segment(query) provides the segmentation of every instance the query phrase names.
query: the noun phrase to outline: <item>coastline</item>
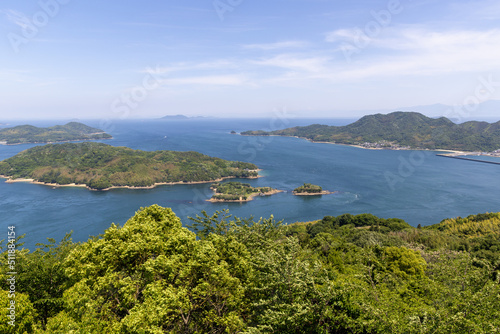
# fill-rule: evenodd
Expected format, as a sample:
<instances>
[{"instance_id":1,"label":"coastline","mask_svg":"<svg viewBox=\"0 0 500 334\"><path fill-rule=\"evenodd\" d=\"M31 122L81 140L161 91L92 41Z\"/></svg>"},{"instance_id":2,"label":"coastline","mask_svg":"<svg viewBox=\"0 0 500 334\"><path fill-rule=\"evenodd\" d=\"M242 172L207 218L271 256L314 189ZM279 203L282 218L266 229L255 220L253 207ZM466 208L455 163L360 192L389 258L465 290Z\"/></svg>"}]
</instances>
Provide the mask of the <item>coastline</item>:
<instances>
[{"instance_id":1,"label":"coastline","mask_svg":"<svg viewBox=\"0 0 500 334\"><path fill-rule=\"evenodd\" d=\"M452 157L461 156L487 156L489 157L500 158L500 153L490 152L477 152L479 151L473 152L464 151L444 150L440 150L438 151L445 152L449 152L447 153L441 154L443 155Z\"/></svg>"},{"instance_id":2,"label":"coastline","mask_svg":"<svg viewBox=\"0 0 500 334\"><path fill-rule=\"evenodd\" d=\"M469 151L462 151L447 149L435 149L413 148L381 148L365 147L360 145L350 144L343 144L327 142L319 142L310 140L311 142L316 143L321 143L337 145L341 145L353 147L370 150L380 150L403 151L423 151L446 152L441 155L452 156L450 157L461 156L486 156L496 158L500 158L500 153L487 152ZM299 136L295 138L300 138ZM307 139L306 137L302 139Z\"/></svg>"},{"instance_id":3,"label":"coastline","mask_svg":"<svg viewBox=\"0 0 500 334\"><path fill-rule=\"evenodd\" d=\"M326 142L310 140L306 138L301 138L304 139L305 139L313 143L317 143L328 144L345 146L354 147L362 149L371 150L414 150L412 149L402 149L384 148L364 147L365 146L354 144L346 144L340 143ZM297 137L295 138L299 138L301 137Z\"/></svg>"},{"instance_id":4,"label":"coastline","mask_svg":"<svg viewBox=\"0 0 500 334\"><path fill-rule=\"evenodd\" d=\"M190 181L164 182L156 183L150 186L141 187L129 186L113 186L108 188L102 189L96 189L92 188L85 184L76 184L74 183L63 185L55 183L46 183L30 179L25 178L13 179L10 177L4 175L0 175L0 179L6 179L5 183L19 183L24 182L34 184L47 186L59 188L64 187L73 187L86 188L92 191L107 191L115 189L125 189L142 190L153 189L159 186L168 185L178 185L185 184L185 185L210 183L224 181L222 180L236 178L235 176L224 177L215 180L205 181ZM256 179L264 176L258 175L254 177L249 177L245 179ZM256 170L253 170L258 172L262 170L260 169Z\"/></svg>"},{"instance_id":5,"label":"coastline","mask_svg":"<svg viewBox=\"0 0 500 334\"><path fill-rule=\"evenodd\" d=\"M306 140L312 143L326 144L347 146L354 147L362 149L371 150L388 150L399 151L397 150L406 151L427 151L446 152L450 155L457 156L469 155L478 156L488 156L493 157L500 158L500 154L496 155L492 152L465 151L461 151L449 149L435 149L413 148L409 148L403 147L399 148L383 147L378 148L376 147L367 147L357 144L348 144L331 142L323 141L315 141L311 139L303 137L295 136L269 135L241 135L250 137L253 136L280 137L284 137L301 139Z\"/></svg>"},{"instance_id":6,"label":"coastline","mask_svg":"<svg viewBox=\"0 0 500 334\"><path fill-rule=\"evenodd\" d=\"M284 190L273 189L271 191L263 193L254 193L248 196L246 200L240 199L242 200L231 200L215 199L211 198L206 200L207 202L216 203L243 203L252 201L255 197L260 196L262 196L259 194L263 194L263 196L270 196L279 193L284 192Z\"/></svg>"},{"instance_id":7,"label":"coastline","mask_svg":"<svg viewBox=\"0 0 500 334\"><path fill-rule=\"evenodd\" d=\"M74 183L63 185L51 183L45 183L31 179L27 179L23 178L19 179L12 179L8 177L1 175L0 174L0 178L3 178L8 179L4 182L7 183L22 183L24 182L33 184L49 186L54 187L82 187L90 189L91 190L95 190L87 187L89 186L82 184L76 184Z\"/></svg>"},{"instance_id":8,"label":"coastline","mask_svg":"<svg viewBox=\"0 0 500 334\"><path fill-rule=\"evenodd\" d=\"M316 143L323 143L327 144L340 145L354 147L362 149L371 150L380 150L403 151L427 151L442 152L446 152L442 155L457 156L487 156L491 157L500 158L500 154L495 155L497 154L490 152L466 151L461 151L449 149L437 149L415 148L381 148L365 147L361 145L349 144L345 144L326 142L319 142L310 140L311 142Z\"/></svg>"},{"instance_id":9,"label":"coastline","mask_svg":"<svg viewBox=\"0 0 500 334\"><path fill-rule=\"evenodd\" d=\"M294 136L272 135L245 135L239 134L242 136L253 137L251 136L258 137L256 136L271 137L284 137L301 139L306 140L312 143L326 144L337 145L347 146L370 150L427 150L429 149L425 149L403 148L383 148L365 147L361 145L355 144L348 144L332 142L322 141L315 141L311 139L304 137Z\"/></svg>"},{"instance_id":10,"label":"coastline","mask_svg":"<svg viewBox=\"0 0 500 334\"><path fill-rule=\"evenodd\" d=\"M10 144L4 141L0 141L0 145L8 146L12 146L28 144L51 144L66 143L84 141L92 141L107 140L111 140L115 138L111 137L110 138L106 138L90 139L92 138L86 139L75 139L62 141L48 142L27 142Z\"/></svg>"}]
</instances>

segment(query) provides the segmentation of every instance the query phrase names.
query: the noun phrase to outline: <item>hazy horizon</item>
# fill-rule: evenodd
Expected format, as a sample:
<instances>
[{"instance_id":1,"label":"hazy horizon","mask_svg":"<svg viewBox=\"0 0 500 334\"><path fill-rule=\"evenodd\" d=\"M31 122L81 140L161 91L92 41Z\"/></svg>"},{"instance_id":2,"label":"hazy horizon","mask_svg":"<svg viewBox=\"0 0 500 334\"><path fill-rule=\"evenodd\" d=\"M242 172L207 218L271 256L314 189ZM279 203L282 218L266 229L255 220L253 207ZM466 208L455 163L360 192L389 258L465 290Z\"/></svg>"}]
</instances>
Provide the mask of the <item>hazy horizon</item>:
<instances>
[{"instance_id":1,"label":"hazy horizon","mask_svg":"<svg viewBox=\"0 0 500 334\"><path fill-rule=\"evenodd\" d=\"M378 114L388 114L393 112L375 112L366 114L359 116L337 116L333 117L323 116L312 116L308 117L291 114L276 113L265 116L250 117L248 116L221 116L223 117L212 116L173 114L167 114L160 117L153 116L149 117L132 117L124 119L116 118L83 117L77 118L69 118L62 116L58 117L40 118L0 118L0 126L27 124L30 122L34 124L39 123L45 123L55 125L61 125L70 122L100 122L105 125L110 122L144 121L159 120L163 117L168 116L186 116L189 118L177 120L175 119L170 120L165 118L164 122L173 121L218 120L240 120L244 119L259 120L285 119L294 120L332 120L345 121L349 124L358 120L363 117ZM449 119L454 123L459 124L470 121L482 121L492 123L500 122L500 116L495 117L487 116L485 117L466 117L459 119ZM431 116L422 114L431 118L438 118L447 116ZM60 122L61 124L56 124L53 122Z\"/></svg>"}]
</instances>

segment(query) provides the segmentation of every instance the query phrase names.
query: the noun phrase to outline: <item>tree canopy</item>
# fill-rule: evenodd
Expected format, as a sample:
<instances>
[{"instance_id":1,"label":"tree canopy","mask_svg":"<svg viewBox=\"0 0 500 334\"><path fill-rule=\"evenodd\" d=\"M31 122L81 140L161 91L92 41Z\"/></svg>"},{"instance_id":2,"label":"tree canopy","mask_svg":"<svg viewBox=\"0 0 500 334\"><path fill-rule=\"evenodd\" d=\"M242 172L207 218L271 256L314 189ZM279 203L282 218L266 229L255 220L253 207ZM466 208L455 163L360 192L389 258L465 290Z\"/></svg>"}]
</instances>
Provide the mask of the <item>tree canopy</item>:
<instances>
[{"instance_id":1,"label":"tree canopy","mask_svg":"<svg viewBox=\"0 0 500 334\"><path fill-rule=\"evenodd\" d=\"M227 209L210 215L205 212L192 218L194 233L186 228L172 210L155 205L140 210L122 226L113 224L101 235L79 244L73 243L69 235L58 244L53 240L31 252L19 246L16 252L18 284L16 294L18 322L9 328L4 320L0 325L1 333L272 333L494 333L500 331L500 250L498 230L490 229L468 234L454 227L464 225L463 218L449 219L436 225L416 229L397 219L383 219L370 215L327 217L320 221L287 226L272 217L258 220L233 217ZM499 214L483 214L467 217L467 224L500 224ZM0 287L3 318L7 311L7 269L2 265Z\"/></svg>"},{"instance_id":2,"label":"tree canopy","mask_svg":"<svg viewBox=\"0 0 500 334\"><path fill-rule=\"evenodd\" d=\"M311 193L309 194L318 193L322 193L323 191L322 187L317 185L314 185L310 183L304 183L303 185L294 189L293 192L296 193L300 194L303 193Z\"/></svg>"}]
</instances>

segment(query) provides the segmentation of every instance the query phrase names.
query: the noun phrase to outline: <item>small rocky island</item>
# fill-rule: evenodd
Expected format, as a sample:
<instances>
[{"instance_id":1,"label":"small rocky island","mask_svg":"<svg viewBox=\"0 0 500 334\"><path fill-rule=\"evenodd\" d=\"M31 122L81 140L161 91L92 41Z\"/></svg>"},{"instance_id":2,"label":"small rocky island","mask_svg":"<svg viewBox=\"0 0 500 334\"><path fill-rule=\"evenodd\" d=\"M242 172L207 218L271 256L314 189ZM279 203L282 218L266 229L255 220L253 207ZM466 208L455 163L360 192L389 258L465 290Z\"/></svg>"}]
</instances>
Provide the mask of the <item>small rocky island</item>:
<instances>
[{"instance_id":1,"label":"small rocky island","mask_svg":"<svg viewBox=\"0 0 500 334\"><path fill-rule=\"evenodd\" d=\"M304 183L303 185L293 190L292 194L298 196L313 196L324 195L333 194L333 192L323 190L321 186L310 184L312 183Z\"/></svg>"},{"instance_id":2,"label":"small rocky island","mask_svg":"<svg viewBox=\"0 0 500 334\"><path fill-rule=\"evenodd\" d=\"M250 163L234 161L230 161L208 156L197 152L155 151L150 152L121 147L115 147L101 143L84 142L78 143L52 144L34 147L19 153L15 156L0 162L0 177L7 178L9 183L14 182L29 182L53 186L79 186L94 190L108 190L114 188L136 188L143 189L152 188L159 185L217 182L227 178L258 178L258 167Z\"/></svg>"},{"instance_id":3,"label":"small rocky island","mask_svg":"<svg viewBox=\"0 0 500 334\"><path fill-rule=\"evenodd\" d=\"M284 192L281 190L274 189L270 187L252 187L250 184L237 182L230 182L224 183L216 182L211 185L211 189L215 192L211 199L206 200L212 202L248 202L252 200L257 196L269 196L277 193Z\"/></svg>"},{"instance_id":4,"label":"small rocky island","mask_svg":"<svg viewBox=\"0 0 500 334\"><path fill-rule=\"evenodd\" d=\"M41 128L30 125L23 125L10 128L0 129L0 144L11 145L31 143L50 143L85 140L93 140L110 139L113 137L100 129L94 128L78 122L71 122L64 125L58 125L46 128Z\"/></svg>"}]
</instances>

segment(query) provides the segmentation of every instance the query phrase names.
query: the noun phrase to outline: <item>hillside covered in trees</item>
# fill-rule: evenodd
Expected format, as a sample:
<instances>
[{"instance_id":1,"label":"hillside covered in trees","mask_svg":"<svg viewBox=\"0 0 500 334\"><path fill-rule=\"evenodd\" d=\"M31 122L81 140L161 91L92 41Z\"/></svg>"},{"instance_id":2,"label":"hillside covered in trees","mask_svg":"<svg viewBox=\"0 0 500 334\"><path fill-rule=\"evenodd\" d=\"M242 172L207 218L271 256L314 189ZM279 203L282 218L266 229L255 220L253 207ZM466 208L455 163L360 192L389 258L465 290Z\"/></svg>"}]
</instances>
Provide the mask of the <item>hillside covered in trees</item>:
<instances>
[{"instance_id":1,"label":"hillside covered in trees","mask_svg":"<svg viewBox=\"0 0 500 334\"><path fill-rule=\"evenodd\" d=\"M294 136L320 142L328 142L342 144L356 145L381 143L383 147L392 145L424 149L442 149L466 151L481 151L490 152L500 149L500 121L492 124L485 122L470 121L460 124L456 124L444 117L433 119L416 112L395 112L386 115L380 114L364 116L359 120L346 126L331 126L316 124L308 126L301 126L268 132L260 130L242 132L241 135L269 135Z\"/></svg>"},{"instance_id":2,"label":"hillside covered in trees","mask_svg":"<svg viewBox=\"0 0 500 334\"><path fill-rule=\"evenodd\" d=\"M103 235L75 245L68 236L58 244L53 240L31 252L18 245L16 253L16 284L17 326L13 329L4 321L0 323L0 333L308 333L497 333L500 329L500 213L493 213L446 220L430 227L414 228L399 219L382 219L369 214L328 216L317 222L285 226L271 218L258 220L233 218L227 211L216 212L212 217L205 213L192 218L194 232L187 229L171 210L154 205L140 210L122 227L113 224ZM1 266L0 317L6 319L8 299L7 266ZM2 257L8 256L4 244Z\"/></svg>"},{"instance_id":3,"label":"hillside covered in trees","mask_svg":"<svg viewBox=\"0 0 500 334\"><path fill-rule=\"evenodd\" d=\"M69 141L90 140L108 139L112 138L110 135L99 129L90 127L84 124L76 122L70 122L65 125L61 125L45 128L41 128L30 125L23 125L10 128L0 129L0 142L10 145L14 144L35 143L49 143Z\"/></svg>"},{"instance_id":4,"label":"hillside covered in trees","mask_svg":"<svg viewBox=\"0 0 500 334\"><path fill-rule=\"evenodd\" d=\"M112 187L150 187L160 183L191 182L208 182L230 177L257 177L257 166L250 163L230 161L212 157L195 152L155 151L151 152L136 150L124 147L114 147L106 144L85 142L81 143L52 144L31 148L20 153L15 156L0 162L0 175L14 179L22 178L31 179L39 182L62 185L75 184L85 185L92 189L100 190Z\"/></svg>"}]
</instances>

